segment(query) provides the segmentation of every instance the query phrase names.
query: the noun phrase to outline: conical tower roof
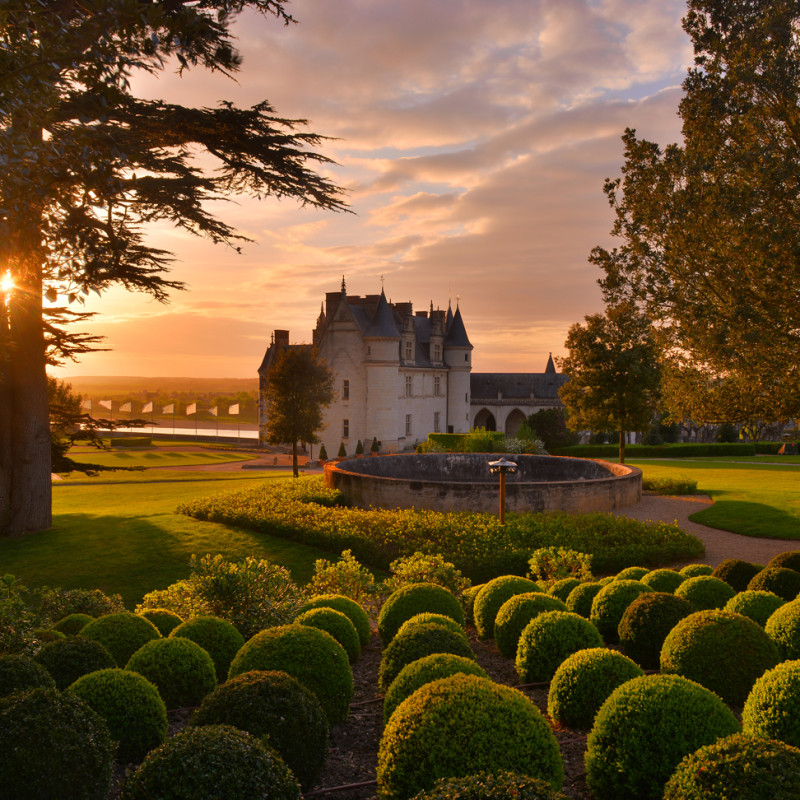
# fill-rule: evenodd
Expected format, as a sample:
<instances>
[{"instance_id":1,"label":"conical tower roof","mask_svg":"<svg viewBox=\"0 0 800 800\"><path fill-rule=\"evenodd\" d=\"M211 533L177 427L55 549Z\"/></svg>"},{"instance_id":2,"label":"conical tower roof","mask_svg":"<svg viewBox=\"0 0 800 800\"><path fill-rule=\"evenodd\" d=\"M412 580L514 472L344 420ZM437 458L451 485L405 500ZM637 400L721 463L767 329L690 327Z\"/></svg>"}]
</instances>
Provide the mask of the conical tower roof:
<instances>
[{"instance_id":1,"label":"conical tower roof","mask_svg":"<svg viewBox=\"0 0 800 800\"><path fill-rule=\"evenodd\" d=\"M545 371L545 374L556 374L556 370L552 356L550 352Z\"/></svg>"},{"instance_id":2,"label":"conical tower roof","mask_svg":"<svg viewBox=\"0 0 800 800\"><path fill-rule=\"evenodd\" d=\"M448 327L446 337L444 343L445 347L472 347L467 335L460 311L459 306L453 314L452 321Z\"/></svg>"},{"instance_id":3,"label":"conical tower roof","mask_svg":"<svg viewBox=\"0 0 800 800\"><path fill-rule=\"evenodd\" d=\"M386 299L384 291L382 290L376 309L371 322L364 335L365 338L400 338L400 332L396 325L392 308Z\"/></svg>"}]
</instances>

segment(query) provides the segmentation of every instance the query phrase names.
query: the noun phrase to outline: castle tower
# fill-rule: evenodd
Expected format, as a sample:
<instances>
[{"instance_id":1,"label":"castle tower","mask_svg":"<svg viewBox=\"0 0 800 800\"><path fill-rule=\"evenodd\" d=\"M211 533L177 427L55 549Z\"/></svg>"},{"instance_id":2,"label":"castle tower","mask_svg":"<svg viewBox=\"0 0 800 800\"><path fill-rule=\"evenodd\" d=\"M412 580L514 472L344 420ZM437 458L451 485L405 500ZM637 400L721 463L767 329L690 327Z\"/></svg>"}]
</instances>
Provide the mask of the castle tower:
<instances>
[{"instance_id":1,"label":"castle tower","mask_svg":"<svg viewBox=\"0 0 800 800\"><path fill-rule=\"evenodd\" d=\"M471 352L473 348L468 338L458 305L454 314L449 307L447 317L449 323L446 328L443 346L444 363L449 367L447 382L447 432L460 433L468 432L470 428L470 394Z\"/></svg>"}]
</instances>

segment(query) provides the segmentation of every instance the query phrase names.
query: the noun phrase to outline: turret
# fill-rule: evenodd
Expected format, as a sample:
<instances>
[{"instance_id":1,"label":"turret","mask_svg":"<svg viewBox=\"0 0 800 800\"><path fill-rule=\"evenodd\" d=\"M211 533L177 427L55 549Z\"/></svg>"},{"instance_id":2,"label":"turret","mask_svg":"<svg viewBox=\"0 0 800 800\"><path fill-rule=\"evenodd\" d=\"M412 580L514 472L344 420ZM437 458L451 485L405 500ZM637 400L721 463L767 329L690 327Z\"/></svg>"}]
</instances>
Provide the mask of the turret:
<instances>
[{"instance_id":1,"label":"turret","mask_svg":"<svg viewBox=\"0 0 800 800\"><path fill-rule=\"evenodd\" d=\"M453 313L448 307L448 319L452 313L452 320L447 327L444 343L444 361L449 368L448 375L448 408L447 431L457 433L467 432L470 427L470 390L471 354L473 347L468 338L459 307Z\"/></svg>"}]
</instances>

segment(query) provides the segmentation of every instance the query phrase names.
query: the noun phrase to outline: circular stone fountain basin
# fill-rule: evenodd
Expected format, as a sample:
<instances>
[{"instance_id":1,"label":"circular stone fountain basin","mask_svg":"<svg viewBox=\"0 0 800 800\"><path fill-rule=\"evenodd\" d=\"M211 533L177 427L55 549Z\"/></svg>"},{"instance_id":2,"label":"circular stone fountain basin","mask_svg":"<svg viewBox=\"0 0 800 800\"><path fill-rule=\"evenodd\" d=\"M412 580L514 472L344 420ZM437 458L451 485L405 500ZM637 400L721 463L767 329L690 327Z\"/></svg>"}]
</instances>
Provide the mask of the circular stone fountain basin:
<instances>
[{"instance_id":1,"label":"circular stone fountain basin","mask_svg":"<svg viewBox=\"0 0 800 800\"><path fill-rule=\"evenodd\" d=\"M413 454L412 453L347 459L324 465L326 487L340 489L356 507L403 508L421 508L445 512L454 511L498 512L499 504L499 475L490 473L488 463L498 459L500 455L465 453ZM513 512L562 510L570 513L604 511L635 505L641 500L642 474L638 468L609 462L567 457L528 455L504 455L506 459L517 462L517 472L506 474L506 509Z\"/></svg>"}]
</instances>

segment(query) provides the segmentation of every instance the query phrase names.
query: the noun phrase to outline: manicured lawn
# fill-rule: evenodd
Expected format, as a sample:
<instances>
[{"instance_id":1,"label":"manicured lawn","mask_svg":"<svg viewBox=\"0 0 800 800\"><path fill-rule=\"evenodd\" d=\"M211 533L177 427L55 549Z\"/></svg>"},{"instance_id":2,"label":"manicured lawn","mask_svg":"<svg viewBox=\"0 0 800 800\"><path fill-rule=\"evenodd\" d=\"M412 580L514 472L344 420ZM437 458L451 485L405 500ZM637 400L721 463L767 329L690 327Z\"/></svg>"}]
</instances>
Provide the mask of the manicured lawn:
<instances>
[{"instance_id":1,"label":"manicured lawn","mask_svg":"<svg viewBox=\"0 0 800 800\"><path fill-rule=\"evenodd\" d=\"M148 449L113 450L109 451L83 447L71 449L69 455L76 461L97 464L110 467L136 467L155 468L171 466L189 466L244 461L256 457L256 455L247 455L237 452L210 450L183 452L166 448Z\"/></svg>"},{"instance_id":2,"label":"manicured lawn","mask_svg":"<svg viewBox=\"0 0 800 800\"><path fill-rule=\"evenodd\" d=\"M690 520L716 528L756 537L790 539L800 539L800 469L798 457L757 457L713 458L674 460L645 460L628 462L641 468L646 476L686 476L696 480L699 492L708 494L715 500L712 505L692 515Z\"/></svg>"},{"instance_id":3,"label":"manicured lawn","mask_svg":"<svg viewBox=\"0 0 800 800\"><path fill-rule=\"evenodd\" d=\"M269 472L243 476L238 473L148 472L140 473L116 473L92 479L78 475L74 481L54 482L54 528L48 531L0 541L0 575L12 573L30 587L44 584L69 588L99 588L108 593L119 593L130 608L146 593L186 577L191 554L220 553L228 557L256 556L288 567L296 581L304 583L312 576L314 560L332 556L316 548L225 525L200 521L175 513L176 506L181 502L231 489L255 487L267 480L282 480L290 473Z\"/></svg>"}]
</instances>

